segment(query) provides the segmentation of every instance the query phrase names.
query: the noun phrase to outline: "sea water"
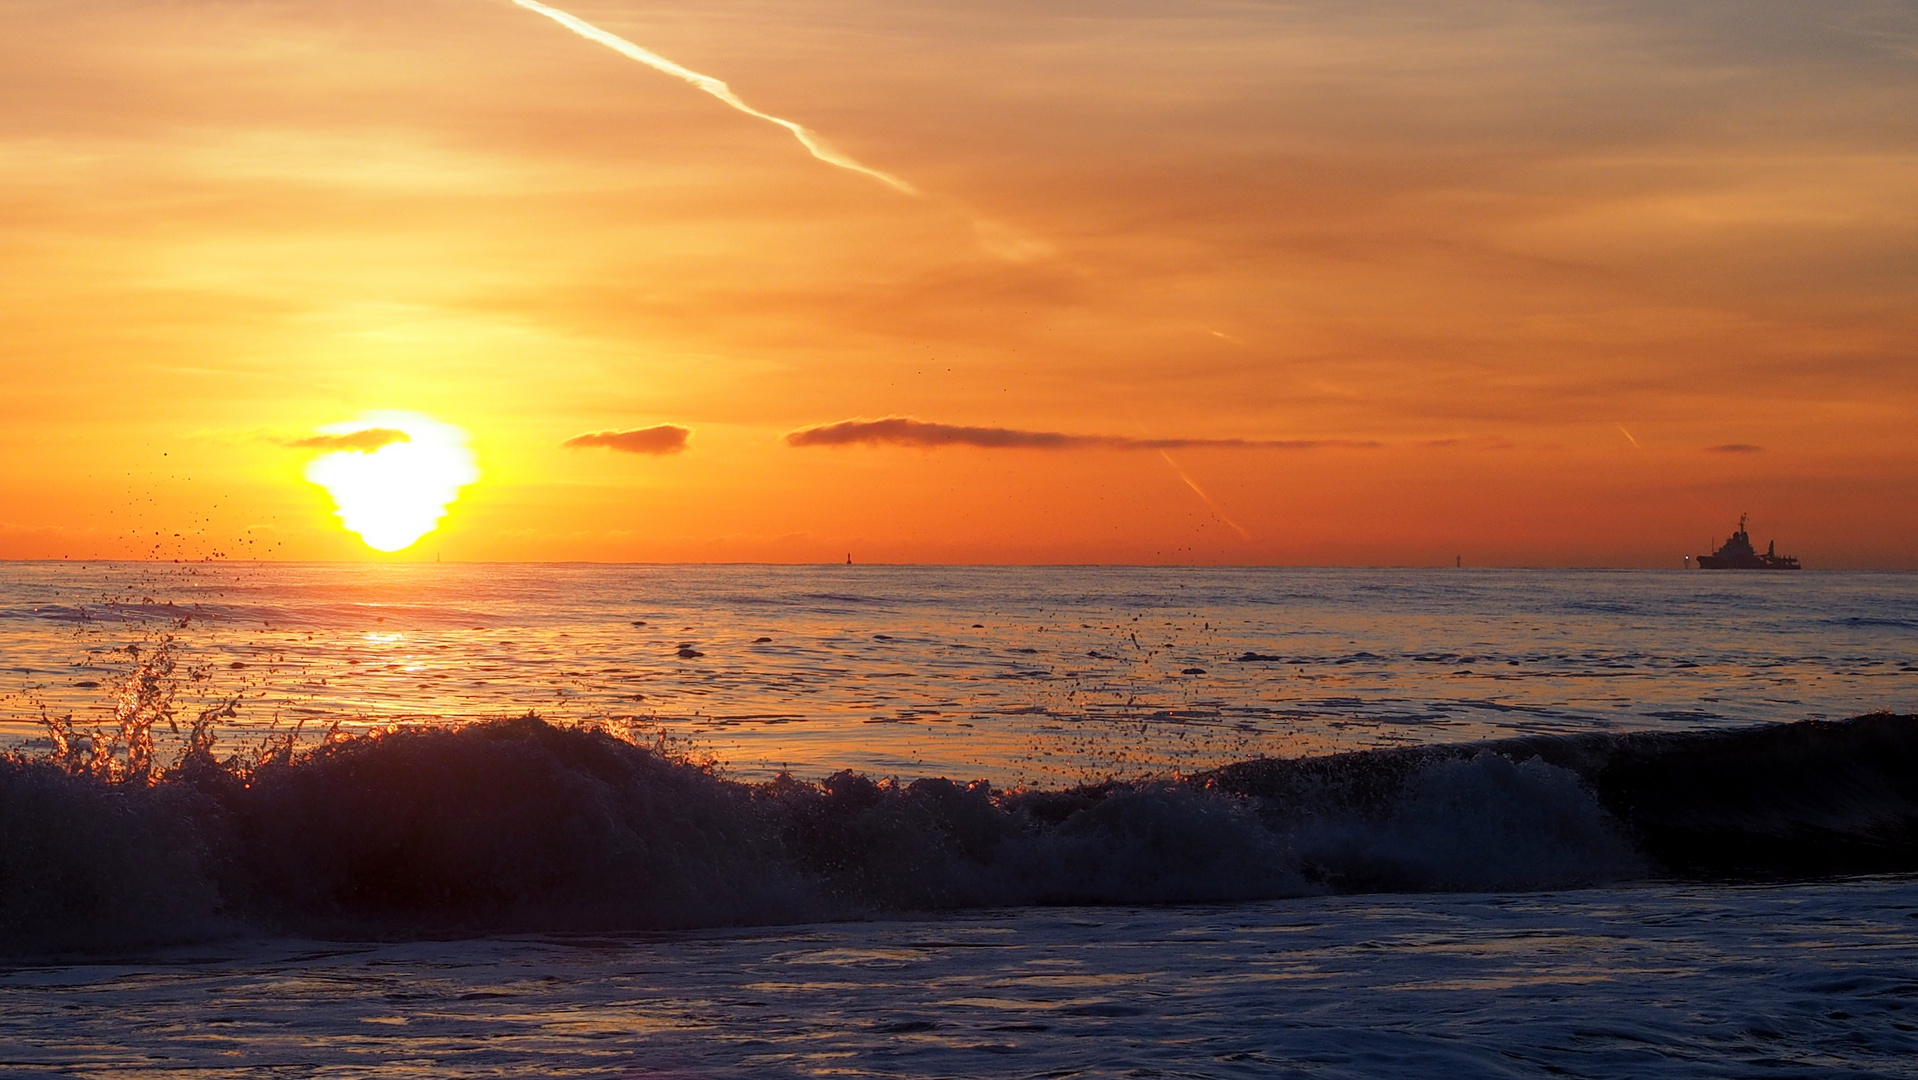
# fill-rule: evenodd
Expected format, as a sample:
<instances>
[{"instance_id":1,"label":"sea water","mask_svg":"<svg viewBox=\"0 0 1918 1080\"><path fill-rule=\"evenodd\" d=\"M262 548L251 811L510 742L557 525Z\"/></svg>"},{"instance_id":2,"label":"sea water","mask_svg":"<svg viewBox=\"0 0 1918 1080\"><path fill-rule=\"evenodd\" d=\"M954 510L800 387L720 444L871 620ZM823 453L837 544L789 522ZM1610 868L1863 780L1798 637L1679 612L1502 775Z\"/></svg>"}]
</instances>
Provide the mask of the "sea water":
<instances>
[{"instance_id":1,"label":"sea water","mask_svg":"<svg viewBox=\"0 0 1918 1080\"><path fill-rule=\"evenodd\" d=\"M838 771L1052 784L1202 768L1244 758L1542 733L1678 728L1836 717L1918 707L1918 575L1892 573L1041 567L135 564L0 563L0 739L34 740L41 709L106 723L140 650L177 643L183 711L237 698L230 736L273 728L362 730L394 723L441 722L534 713L560 720L626 718L674 735L747 776Z\"/></svg>"},{"instance_id":2,"label":"sea water","mask_svg":"<svg viewBox=\"0 0 1918 1080\"><path fill-rule=\"evenodd\" d=\"M1918 909L1907 724L1786 726L1918 707L1918 575L1140 568L685 567L0 564L0 713L17 761L0 780L0 920L14 964L0 975L0 1073L109 1076L1304 1075L1918 1075ZM210 715L214 755L285 749L244 788L217 780L111 783L29 761L52 753L45 717L106 742L132 715L167 739Z\"/></svg>"}]
</instances>

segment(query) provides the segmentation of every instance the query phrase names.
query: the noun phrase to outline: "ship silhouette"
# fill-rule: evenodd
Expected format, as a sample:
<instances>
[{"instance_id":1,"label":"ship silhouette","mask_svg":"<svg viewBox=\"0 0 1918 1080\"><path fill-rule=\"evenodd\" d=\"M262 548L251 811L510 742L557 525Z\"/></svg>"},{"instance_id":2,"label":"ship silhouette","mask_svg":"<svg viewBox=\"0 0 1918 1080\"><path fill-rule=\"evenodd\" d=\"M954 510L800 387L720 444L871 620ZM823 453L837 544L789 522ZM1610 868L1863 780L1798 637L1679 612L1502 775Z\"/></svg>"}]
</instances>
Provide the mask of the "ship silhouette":
<instances>
[{"instance_id":1,"label":"ship silhouette","mask_svg":"<svg viewBox=\"0 0 1918 1080\"><path fill-rule=\"evenodd\" d=\"M1775 551L1775 541L1770 542L1765 553L1758 553L1750 541L1747 530L1748 515L1741 515L1739 528L1714 554L1697 556L1696 561L1700 568L1714 570L1728 569L1739 570L1797 570L1802 567L1795 556L1778 556Z\"/></svg>"}]
</instances>

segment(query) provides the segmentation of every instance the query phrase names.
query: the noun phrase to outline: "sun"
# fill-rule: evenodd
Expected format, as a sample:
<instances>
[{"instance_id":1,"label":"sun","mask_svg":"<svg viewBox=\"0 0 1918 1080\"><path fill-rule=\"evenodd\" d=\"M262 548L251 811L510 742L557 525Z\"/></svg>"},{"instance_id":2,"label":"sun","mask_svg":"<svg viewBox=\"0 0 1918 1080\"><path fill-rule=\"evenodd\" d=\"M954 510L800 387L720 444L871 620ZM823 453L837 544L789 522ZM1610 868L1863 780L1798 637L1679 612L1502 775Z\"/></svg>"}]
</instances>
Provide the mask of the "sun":
<instances>
[{"instance_id":1,"label":"sun","mask_svg":"<svg viewBox=\"0 0 1918 1080\"><path fill-rule=\"evenodd\" d=\"M436 528L462 487L475 482L481 475L462 429L410 411L367 412L358 420L321 427L318 436L297 441L293 446L330 450L306 465L305 478L330 492L342 523L376 551L396 552L409 547Z\"/></svg>"}]
</instances>

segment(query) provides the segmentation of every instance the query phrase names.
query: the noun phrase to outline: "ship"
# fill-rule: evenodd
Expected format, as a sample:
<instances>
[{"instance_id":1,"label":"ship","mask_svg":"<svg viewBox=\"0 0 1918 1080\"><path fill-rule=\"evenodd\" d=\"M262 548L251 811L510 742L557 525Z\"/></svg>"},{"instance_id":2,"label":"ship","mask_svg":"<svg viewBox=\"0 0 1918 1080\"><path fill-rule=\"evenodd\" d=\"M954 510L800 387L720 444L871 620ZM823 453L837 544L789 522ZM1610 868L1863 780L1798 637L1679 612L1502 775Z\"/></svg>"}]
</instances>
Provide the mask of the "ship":
<instances>
[{"instance_id":1,"label":"ship","mask_svg":"<svg viewBox=\"0 0 1918 1080\"><path fill-rule=\"evenodd\" d=\"M1775 541L1771 541L1766 552L1758 553L1751 543L1747 530L1748 515L1741 515L1739 529L1713 554L1696 556L1696 562L1700 568L1712 570L1730 569L1735 570L1797 570L1801 568L1797 557L1776 555Z\"/></svg>"}]
</instances>

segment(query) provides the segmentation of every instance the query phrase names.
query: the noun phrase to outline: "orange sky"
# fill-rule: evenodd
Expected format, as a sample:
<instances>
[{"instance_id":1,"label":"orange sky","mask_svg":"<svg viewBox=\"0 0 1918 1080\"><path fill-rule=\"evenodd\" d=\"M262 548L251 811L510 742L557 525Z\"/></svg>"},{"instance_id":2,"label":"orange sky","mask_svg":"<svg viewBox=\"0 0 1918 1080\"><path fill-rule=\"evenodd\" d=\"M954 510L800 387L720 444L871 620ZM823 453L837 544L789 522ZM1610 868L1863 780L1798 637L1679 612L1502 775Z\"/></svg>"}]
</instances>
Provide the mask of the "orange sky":
<instances>
[{"instance_id":1,"label":"orange sky","mask_svg":"<svg viewBox=\"0 0 1918 1080\"><path fill-rule=\"evenodd\" d=\"M859 162L905 179L917 197L810 157L791 135L504 0L0 0L0 558L226 554L286 558L1167 562L1668 565L1717 541L1749 510L1755 534L1817 567L1918 567L1918 14L1903 3L1260 3L574 2L559 7L730 87L755 108L808 126ZM481 471L434 533L397 556L379 556L342 528L293 441L375 410L411 410L466 429ZM910 428L918 444L793 445L792 431L888 416L999 433ZM561 445L577 435L664 426L691 431L676 454Z\"/></svg>"}]
</instances>

